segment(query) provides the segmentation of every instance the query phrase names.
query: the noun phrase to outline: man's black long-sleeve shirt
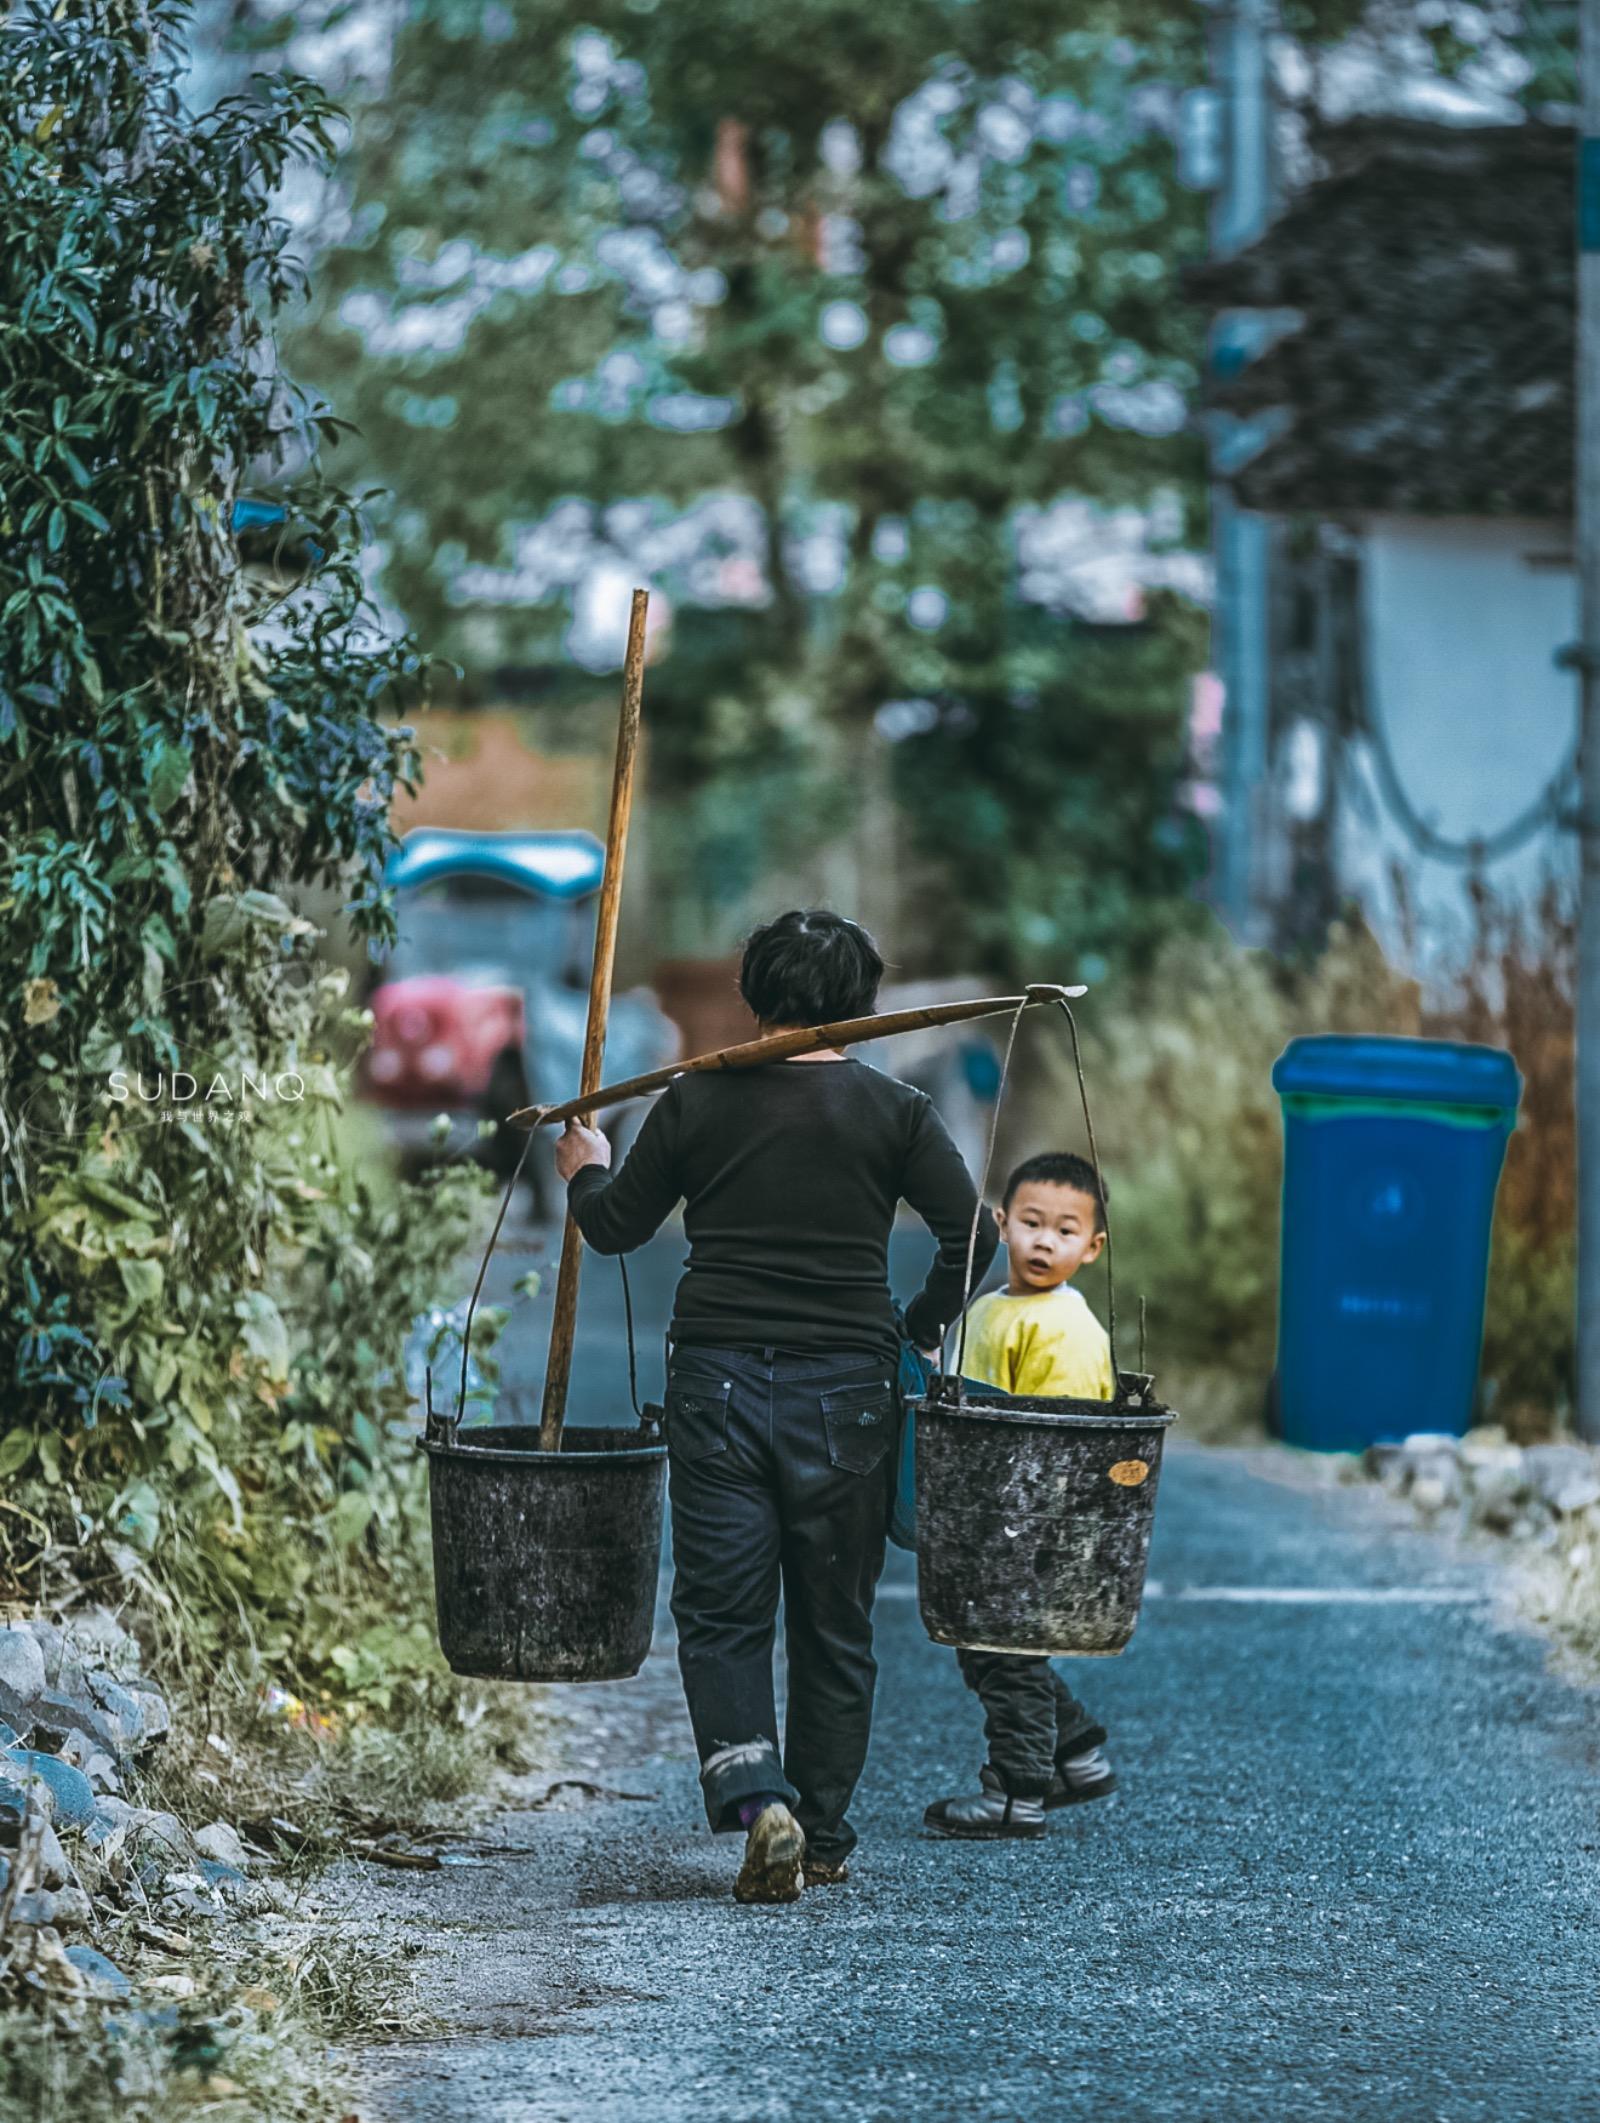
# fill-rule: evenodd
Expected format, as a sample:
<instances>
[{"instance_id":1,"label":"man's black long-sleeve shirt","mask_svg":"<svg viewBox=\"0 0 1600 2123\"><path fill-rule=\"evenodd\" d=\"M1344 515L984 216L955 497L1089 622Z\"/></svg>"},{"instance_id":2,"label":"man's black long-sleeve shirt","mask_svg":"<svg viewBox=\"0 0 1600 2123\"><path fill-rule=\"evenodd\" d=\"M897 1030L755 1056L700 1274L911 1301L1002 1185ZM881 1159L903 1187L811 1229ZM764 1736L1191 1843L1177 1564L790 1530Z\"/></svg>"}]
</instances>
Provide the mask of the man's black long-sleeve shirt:
<instances>
[{"instance_id":1,"label":"man's black long-sleeve shirt","mask_svg":"<svg viewBox=\"0 0 1600 2123\"><path fill-rule=\"evenodd\" d=\"M939 1249L922 1291L906 1309L908 1331L919 1346L933 1346L960 1309L976 1189L958 1150L927 1095L853 1058L834 1062L785 1063L678 1078L655 1104L618 1173L583 1167L568 1186L568 1205L588 1245L604 1254L627 1252L649 1239L681 1199L690 1254L675 1300L672 1335L676 1343L797 1350L861 1350L893 1360L898 1347L888 1282L887 1249L897 1203L903 1198L933 1232ZM986 1209L979 1220L972 1286L979 1285L998 1241Z\"/></svg>"}]
</instances>

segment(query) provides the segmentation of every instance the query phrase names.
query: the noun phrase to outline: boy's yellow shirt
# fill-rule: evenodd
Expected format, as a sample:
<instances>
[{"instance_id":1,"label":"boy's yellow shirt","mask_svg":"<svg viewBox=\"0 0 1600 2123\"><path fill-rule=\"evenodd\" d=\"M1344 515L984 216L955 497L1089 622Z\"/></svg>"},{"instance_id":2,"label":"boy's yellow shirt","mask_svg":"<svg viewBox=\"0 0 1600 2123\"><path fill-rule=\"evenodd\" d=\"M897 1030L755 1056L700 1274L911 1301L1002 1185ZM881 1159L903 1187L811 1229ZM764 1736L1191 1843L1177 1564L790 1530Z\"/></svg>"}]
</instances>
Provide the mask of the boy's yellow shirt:
<instances>
[{"instance_id":1,"label":"boy's yellow shirt","mask_svg":"<svg viewBox=\"0 0 1600 2123\"><path fill-rule=\"evenodd\" d=\"M1001 1290L979 1298L969 1310L963 1375L1017 1395L1111 1400L1115 1390L1108 1337L1082 1295L1065 1282L1051 1291L1014 1295Z\"/></svg>"}]
</instances>

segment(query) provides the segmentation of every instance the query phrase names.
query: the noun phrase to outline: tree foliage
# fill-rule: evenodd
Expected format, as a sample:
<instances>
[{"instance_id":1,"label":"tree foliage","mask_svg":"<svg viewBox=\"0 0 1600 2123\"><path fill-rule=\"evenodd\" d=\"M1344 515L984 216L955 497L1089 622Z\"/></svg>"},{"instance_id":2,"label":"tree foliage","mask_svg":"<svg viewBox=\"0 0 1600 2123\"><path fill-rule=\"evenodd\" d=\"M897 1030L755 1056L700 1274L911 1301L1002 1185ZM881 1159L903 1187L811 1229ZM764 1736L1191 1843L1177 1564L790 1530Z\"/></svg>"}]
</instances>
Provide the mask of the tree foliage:
<instances>
[{"instance_id":1,"label":"tree foliage","mask_svg":"<svg viewBox=\"0 0 1600 2123\"><path fill-rule=\"evenodd\" d=\"M464 1203L441 1201L434 1237L398 1272L368 1187L339 1160L331 1130L357 1025L312 957L315 934L279 894L285 884L320 881L343 889L356 930L381 940L390 919L381 888L390 794L416 767L407 731L378 719L417 675L415 650L380 631L364 598L354 506L314 472L326 419L292 393L274 364L272 319L299 282L271 192L296 160L326 162L333 110L315 85L283 76L197 116L179 98L185 9L174 0L94 0L66 9L22 0L4 17L0 163L0 887L8 942L0 1056L0 1475L34 1480L51 1524L106 1522L148 1550L183 1528L200 1575L246 1585L267 1543L302 1551L297 1580L260 1590L292 1611L318 1547L308 1528L350 1485L381 1479L374 1424L403 1404L395 1316L463 1228ZM238 497L293 458L303 473L282 543L300 558L262 583L243 565L233 524ZM364 1376L345 1365L331 1406L315 1336L353 1333L335 1319L341 1279L372 1325Z\"/></svg>"},{"instance_id":2,"label":"tree foliage","mask_svg":"<svg viewBox=\"0 0 1600 2123\"><path fill-rule=\"evenodd\" d=\"M873 10L835 0L654 5L651 0L416 0L400 21L384 86L359 116L344 237L320 265L321 310L301 356L357 419L368 463L388 488L386 586L408 614L476 671L562 662L576 581L597 550L648 568L679 610L672 654L652 680L655 792L691 821L679 842L733 875L817 822L857 779L882 710L944 869L957 928L1011 955L1008 924L964 915L995 881L948 829L959 795L1018 818L1057 763L1070 757L1078 809L1113 803L1131 748L1062 740L1056 726L1083 715L1108 730L1125 708L1146 787L1136 831L1080 851L1066 838L1005 873L1035 943L1115 947L1122 899L1183 884L1193 852L1151 840L1169 827L1187 677L1171 654L1118 656L1076 628L1061 595L1021 584L1019 526L1068 494L1141 507L1166 489L1174 543L1197 536L1200 459L1183 414L1199 353L1198 321L1176 298L1175 271L1201 244L1199 204L1173 177L1177 96L1204 63L1200 11L1155 5L1061 11L1035 0L890 0ZM1055 927L1062 895L1031 888L1051 865L1077 870L1071 936ZM817 733L829 722L849 733L844 769Z\"/></svg>"}]
</instances>

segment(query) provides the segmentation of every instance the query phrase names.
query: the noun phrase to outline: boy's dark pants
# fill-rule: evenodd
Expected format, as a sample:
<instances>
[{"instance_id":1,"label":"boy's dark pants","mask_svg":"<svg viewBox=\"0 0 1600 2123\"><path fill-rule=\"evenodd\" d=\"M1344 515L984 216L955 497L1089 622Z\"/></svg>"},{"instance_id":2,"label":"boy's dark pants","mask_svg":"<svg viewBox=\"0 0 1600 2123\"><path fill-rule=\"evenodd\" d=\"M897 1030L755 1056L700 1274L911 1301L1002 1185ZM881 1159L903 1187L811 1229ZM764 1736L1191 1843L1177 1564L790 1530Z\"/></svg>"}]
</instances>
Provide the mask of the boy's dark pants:
<instances>
[{"instance_id":1,"label":"boy's dark pants","mask_svg":"<svg viewBox=\"0 0 1600 2123\"><path fill-rule=\"evenodd\" d=\"M957 1654L963 1678L983 1704L990 1765L1010 1797L1044 1797L1059 1761L1104 1743L1107 1732L1075 1698L1047 1659L961 1649Z\"/></svg>"},{"instance_id":2,"label":"boy's dark pants","mask_svg":"<svg viewBox=\"0 0 1600 2123\"><path fill-rule=\"evenodd\" d=\"M665 1404L675 1579L672 1597L682 1678L698 1750L708 1819L714 1830L737 1829L739 1801L765 1791L791 1803L813 1853L831 1862L844 1858L857 1839L845 1813L866 1757L876 1668L872 1652L871 1607L884 1556L894 1433L893 1363L852 1352L805 1355L768 1348L716 1349L686 1343L673 1349ZM784 1595L788 1668L787 1737L780 1763L772 1665L779 1586Z\"/></svg>"}]
</instances>

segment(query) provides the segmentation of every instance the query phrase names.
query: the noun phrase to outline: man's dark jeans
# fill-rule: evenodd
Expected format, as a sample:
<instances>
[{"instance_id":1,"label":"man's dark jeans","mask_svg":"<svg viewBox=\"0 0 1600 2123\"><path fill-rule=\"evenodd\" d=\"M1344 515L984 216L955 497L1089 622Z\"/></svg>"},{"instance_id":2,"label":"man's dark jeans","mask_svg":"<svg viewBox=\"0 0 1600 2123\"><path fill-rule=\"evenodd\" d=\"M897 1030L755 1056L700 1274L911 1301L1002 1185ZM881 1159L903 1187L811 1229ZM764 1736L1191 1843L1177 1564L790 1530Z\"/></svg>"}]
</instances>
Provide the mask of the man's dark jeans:
<instances>
[{"instance_id":1,"label":"man's dark jeans","mask_svg":"<svg viewBox=\"0 0 1600 2123\"><path fill-rule=\"evenodd\" d=\"M957 1653L962 1677L982 1702L990 1765L1010 1796L1039 1798L1045 1795L1059 1761L1105 1742L1106 1731L1074 1696L1048 1659L962 1649Z\"/></svg>"},{"instance_id":2,"label":"man's dark jeans","mask_svg":"<svg viewBox=\"0 0 1600 2123\"><path fill-rule=\"evenodd\" d=\"M857 1353L798 1354L769 1348L715 1349L686 1343L671 1356L666 1404L679 1660L700 1762L708 1818L714 1831L738 1828L738 1802L763 1791L783 1796L794 1809L813 1853L832 1862L843 1858L857 1839L844 1816L867 1754L875 1673L870 1612L883 1560L896 1423L892 1363ZM779 1583L784 1594L788 1667L787 1735L780 1762L772 1665Z\"/></svg>"}]
</instances>

